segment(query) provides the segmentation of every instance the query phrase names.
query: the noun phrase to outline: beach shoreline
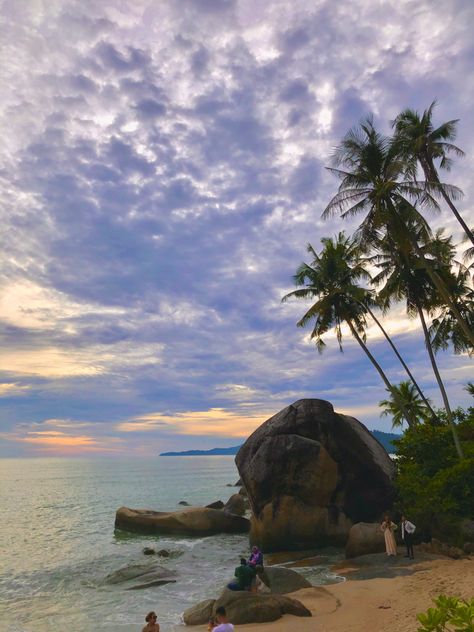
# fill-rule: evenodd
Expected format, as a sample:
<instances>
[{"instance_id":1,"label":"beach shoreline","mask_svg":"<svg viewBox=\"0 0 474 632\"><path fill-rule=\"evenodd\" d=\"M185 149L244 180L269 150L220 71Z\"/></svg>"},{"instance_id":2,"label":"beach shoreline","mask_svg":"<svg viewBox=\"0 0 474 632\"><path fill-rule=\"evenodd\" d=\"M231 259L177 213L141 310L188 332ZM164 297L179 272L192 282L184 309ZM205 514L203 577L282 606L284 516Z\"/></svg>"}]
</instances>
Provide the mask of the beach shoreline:
<instances>
[{"instance_id":1,"label":"beach shoreline","mask_svg":"<svg viewBox=\"0 0 474 632\"><path fill-rule=\"evenodd\" d=\"M388 577L381 576L368 579L357 579L353 569L360 568L356 562L348 560L344 568L338 568L338 572L346 577L346 581L334 584L306 588L287 595L302 602L311 612L313 617L303 618L287 615L276 621L265 623L238 625L238 629L247 632L264 632L270 629L274 632L293 632L296 626L299 632L312 632L316 629L320 632L365 632L379 628L392 629L398 632L416 632L419 625L415 615L433 606L432 600L440 594L460 597L465 599L472 598L474 594L474 558L454 559L434 557L410 564L408 574ZM206 626L192 626L196 630L207 630ZM400 569L407 569L399 555Z\"/></svg>"}]
</instances>

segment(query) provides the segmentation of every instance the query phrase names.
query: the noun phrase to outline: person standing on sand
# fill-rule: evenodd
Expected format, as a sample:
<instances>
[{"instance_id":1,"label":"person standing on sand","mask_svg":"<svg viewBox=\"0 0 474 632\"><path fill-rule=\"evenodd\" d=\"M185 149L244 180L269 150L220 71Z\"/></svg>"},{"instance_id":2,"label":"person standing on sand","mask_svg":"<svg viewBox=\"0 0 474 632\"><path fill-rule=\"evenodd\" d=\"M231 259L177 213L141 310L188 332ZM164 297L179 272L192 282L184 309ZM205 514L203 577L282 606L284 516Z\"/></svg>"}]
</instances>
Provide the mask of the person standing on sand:
<instances>
[{"instance_id":1,"label":"person standing on sand","mask_svg":"<svg viewBox=\"0 0 474 632\"><path fill-rule=\"evenodd\" d=\"M157 617L156 612L152 611L146 615L145 620L148 623L142 628L142 632L158 632L160 631L160 627L158 623L157 622Z\"/></svg>"},{"instance_id":2,"label":"person standing on sand","mask_svg":"<svg viewBox=\"0 0 474 632\"><path fill-rule=\"evenodd\" d=\"M397 552L395 539L394 535L397 525L391 521L390 517L386 514L381 524L381 528L384 533L386 552L387 556L396 556Z\"/></svg>"},{"instance_id":3,"label":"person standing on sand","mask_svg":"<svg viewBox=\"0 0 474 632\"><path fill-rule=\"evenodd\" d=\"M225 608L221 606L216 609L216 619L218 624L213 628L213 632L233 632L234 628L233 624L229 622L227 616Z\"/></svg>"},{"instance_id":4,"label":"person standing on sand","mask_svg":"<svg viewBox=\"0 0 474 632\"><path fill-rule=\"evenodd\" d=\"M414 524L407 520L406 516L402 515L401 518L401 535L402 539L405 543L407 551L406 557L414 560L413 543L413 535L415 531L416 527Z\"/></svg>"}]
</instances>

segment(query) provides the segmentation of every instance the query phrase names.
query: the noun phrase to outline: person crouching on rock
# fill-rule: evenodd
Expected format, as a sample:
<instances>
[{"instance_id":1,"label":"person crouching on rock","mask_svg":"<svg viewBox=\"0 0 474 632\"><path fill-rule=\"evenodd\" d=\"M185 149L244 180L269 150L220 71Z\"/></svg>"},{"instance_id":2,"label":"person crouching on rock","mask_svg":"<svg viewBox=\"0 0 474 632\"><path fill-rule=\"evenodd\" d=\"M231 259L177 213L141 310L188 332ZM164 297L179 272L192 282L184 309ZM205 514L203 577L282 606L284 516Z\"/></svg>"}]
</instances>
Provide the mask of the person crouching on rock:
<instances>
[{"instance_id":1,"label":"person crouching on rock","mask_svg":"<svg viewBox=\"0 0 474 632\"><path fill-rule=\"evenodd\" d=\"M142 632L158 632L160 631L160 627L158 623L157 622L157 617L156 612L152 611L146 615L145 620L148 623L142 628Z\"/></svg>"},{"instance_id":2,"label":"person crouching on rock","mask_svg":"<svg viewBox=\"0 0 474 632\"><path fill-rule=\"evenodd\" d=\"M231 590L236 591L246 591L250 590L253 580L256 574L255 568L253 568L247 564L246 558L240 558L240 566L236 567L234 574L236 581L229 583L227 587Z\"/></svg>"},{"instance_id":3,"label":"person crouching on rock","mask_svg":"<svg viewBox=\"0 0 474 632\"><path fill-rule=\"evenodd\" d=\"M225 608L221 606L216 609L216 618L218 625L213 628L213 632L233 632L234 628L233 624L229 622L227 616Z\"/></svg>"},{"instance_id":4,"label":"person crouching on rock","mask_svg":"<svg viewBox=\"0 0 474 632\"><path fill-rule=\"evenodd\" d=\"M252 549L250 557L248 561L248 565L255 568L258 565L263 567L263 554L260 549L256 546L253 546Z\"/></svg>"}]
</instances>

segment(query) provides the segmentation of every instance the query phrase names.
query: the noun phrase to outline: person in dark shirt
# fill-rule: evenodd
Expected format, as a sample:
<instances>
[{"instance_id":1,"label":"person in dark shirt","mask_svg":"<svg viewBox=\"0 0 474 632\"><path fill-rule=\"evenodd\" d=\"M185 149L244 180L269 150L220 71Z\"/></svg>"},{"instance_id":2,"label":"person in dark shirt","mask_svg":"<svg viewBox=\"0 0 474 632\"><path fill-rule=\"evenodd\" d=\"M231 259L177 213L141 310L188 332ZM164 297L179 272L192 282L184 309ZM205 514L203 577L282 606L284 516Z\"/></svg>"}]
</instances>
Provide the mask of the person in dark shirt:
<instances>
[{"instance_id":1,"label":"person in dark shirt","mask_svg":"<svg viewBox=\"0 0 474 632\"><path fill-rule=\"evenodd\" d=\"M234 573L236 580L228 584L228 589L236 591L249 591L256 573L255 569L247 565L245 558L241 558L240 562L240 566L236 567Z\"/></svg>"}]
</instances>

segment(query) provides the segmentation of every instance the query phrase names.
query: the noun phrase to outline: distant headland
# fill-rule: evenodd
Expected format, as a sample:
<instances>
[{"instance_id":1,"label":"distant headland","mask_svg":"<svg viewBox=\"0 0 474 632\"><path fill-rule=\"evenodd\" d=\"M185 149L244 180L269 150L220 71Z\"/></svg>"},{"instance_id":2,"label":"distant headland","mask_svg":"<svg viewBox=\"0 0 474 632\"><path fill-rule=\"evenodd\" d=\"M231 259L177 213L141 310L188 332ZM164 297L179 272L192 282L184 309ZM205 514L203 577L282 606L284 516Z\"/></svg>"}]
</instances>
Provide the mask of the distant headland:
<instances>
[{"instance_id":1,"label":"distant headland","mask_svg":"<svg viewBox=\"0 0 474 632\"><path fill-rule=\"evenodd\" d=\"M236 455L241 446L241 445L225 448L215 448L207 450L191 450L176 452L163 452L158 456L211 456ZM399 434L385 432L377 430L370 431L377 440L382 444L386 451L392 454L396 453L396 449L392 441L400 437Z\"/></svg>"}]
</instances>

